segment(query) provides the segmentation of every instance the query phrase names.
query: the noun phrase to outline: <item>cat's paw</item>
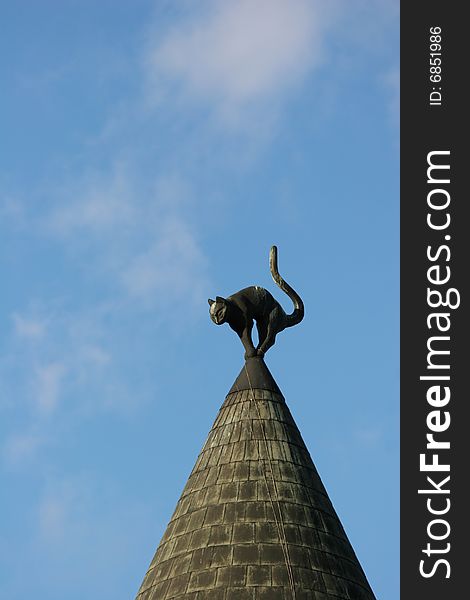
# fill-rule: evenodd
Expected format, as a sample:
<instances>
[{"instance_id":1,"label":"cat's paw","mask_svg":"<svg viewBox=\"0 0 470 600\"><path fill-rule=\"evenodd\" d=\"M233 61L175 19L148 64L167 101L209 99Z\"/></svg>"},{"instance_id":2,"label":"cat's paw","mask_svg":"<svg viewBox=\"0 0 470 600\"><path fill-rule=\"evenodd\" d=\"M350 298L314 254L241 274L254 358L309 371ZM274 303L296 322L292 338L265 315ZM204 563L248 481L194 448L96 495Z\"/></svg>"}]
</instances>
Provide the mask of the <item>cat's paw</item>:
<instances>
[{"instance_id":1,"label":"cat's paw","mask_svg":"<svg viewBox=\"0 0 470 600\"><path fill-rule=\"evenodd\" d=\"M257 356L257 352L254 348L253 350L250 350L246 351L244 356L245 360Z\"/></svg>"}]
</instances>

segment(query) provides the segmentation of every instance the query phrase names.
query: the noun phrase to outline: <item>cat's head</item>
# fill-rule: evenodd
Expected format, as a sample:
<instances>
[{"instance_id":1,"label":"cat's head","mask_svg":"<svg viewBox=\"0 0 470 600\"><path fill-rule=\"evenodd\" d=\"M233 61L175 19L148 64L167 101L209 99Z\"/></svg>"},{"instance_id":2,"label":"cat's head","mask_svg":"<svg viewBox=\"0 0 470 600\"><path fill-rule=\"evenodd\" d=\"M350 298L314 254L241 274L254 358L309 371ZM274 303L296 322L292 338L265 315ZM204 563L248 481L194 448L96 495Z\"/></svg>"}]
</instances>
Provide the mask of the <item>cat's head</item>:
<instances>
[{"instance_id":1,"label":"cat's head","mask_svg":"<svg viewBox=\"0 0 470 600\"><path fill-rule=\"evenodd\" d=\"M216 300L208 299L208 302L210 306L210 315L211 319L215 324L220 325L224 323L226 319L227 305L226 300L222 297L216 295Z\"/></svg>"}]
</instances>

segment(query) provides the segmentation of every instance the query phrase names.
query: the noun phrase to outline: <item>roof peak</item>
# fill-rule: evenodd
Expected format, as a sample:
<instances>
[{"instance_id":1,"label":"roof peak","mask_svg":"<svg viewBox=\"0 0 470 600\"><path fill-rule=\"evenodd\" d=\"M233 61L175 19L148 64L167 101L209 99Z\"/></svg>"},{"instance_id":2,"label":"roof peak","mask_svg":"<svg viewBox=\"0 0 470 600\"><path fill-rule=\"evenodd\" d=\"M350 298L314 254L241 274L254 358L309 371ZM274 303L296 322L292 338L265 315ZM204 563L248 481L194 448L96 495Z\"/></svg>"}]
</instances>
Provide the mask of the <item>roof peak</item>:
<instances>
[{"instance_id":1,"label":"roof peak","mask_svg":"<svg viewBox=\"0 0 470 600\"><path fill-rule=\"evenodd\" d=\"M237 378L230 389L229 394L245 390L258 389L271 391L280 395L283 395L264 361L263 357L257 356L246 359L245 363L240 372Z\"/></svg>"}]
</instances>

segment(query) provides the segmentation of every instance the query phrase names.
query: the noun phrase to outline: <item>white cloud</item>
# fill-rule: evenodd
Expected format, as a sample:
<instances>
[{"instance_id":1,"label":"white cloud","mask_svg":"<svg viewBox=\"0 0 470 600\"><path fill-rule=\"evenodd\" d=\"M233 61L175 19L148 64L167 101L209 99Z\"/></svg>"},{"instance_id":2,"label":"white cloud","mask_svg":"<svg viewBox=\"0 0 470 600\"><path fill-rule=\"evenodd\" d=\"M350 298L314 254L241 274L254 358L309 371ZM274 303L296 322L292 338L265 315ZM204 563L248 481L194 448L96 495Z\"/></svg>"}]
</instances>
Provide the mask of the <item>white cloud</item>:
<instances>
[{"instance_id":1,"label":"white cloud","mask_svg":"<svg viewBox=\"0 0 470 600\"><path fill-rule=\"evenodd\" d=\"M134 222L135 216L135 211L127 174L123 165L117 164L111 174L90 174L76 184L72 192L64 190L56 194L58 198L52 211L46 216L45 223L46 229L58 235L65 236L81 230L86 230L90 233L101 234L105 232L110 232L116 227L125 227Z\"/></svg>"},{"instance_id":2,"label":"white cloud","mask_svg":"<svg viewBox=\"0 0 470 600\"><path fill-rule=\"evenodd\" d=\"M25 208L23 204L19 199L15 198L5 195L0 200L0 217L8 219L9 224L12 224L16 226L24 224L25 216Z\"/></svg>"},{"instance_id":3,"label":"white cloud","mask_svg":"<svg viewBox=\"0 0 470 600\"><path fill-rule=\"evenodd\" d=\"M111 363L112 358L110 354L100 347L95 345L91 346L86 346L82 349L81 353L83 358L85 362L99 367L105 366Z\"/></svg>"},{"instance_id":4,"label":"white cloud","mask_svg":"<svg viewBox=\"0 0 470 600\"><path fill-rule=\"evenodd\" d=\"M156 303L162 305L170 305L179 299L178 303L192 301L204 284L205 258L187 224L181 219L169 216L160 226L157 238L146 251L134 257L122 276L122 282L132 296L147 300L153 297Z\"/></svg>"},{"instance_id":5,"label":"white cloud","mask_svg":"<svg viewBox=\"0 0 470 600\"><path fill-rule=\"evenodd\" d=\"M39 515L40 529L44 537L48 539L54 539L62 537L65 527L66 515L66 506L62 499L49 497L44 499L43 500L39 508Z\"/></svg>"},{"instance_id":6,"label":"white cloud","mask_svg":"<svg viewBox=\"0 0 470 600\"><path fill-rule=\"evenodd\" d=\"M36 369L36 387L37 385L36 397L37 405L41 413L47 414L53 412L57 406L61 390L62 381L66 371L65 365L60 362L53 362Z\"/></svg>"},{"instance_id":7,"label":"white cloud","mask_svg":"<svg viewBox=\"0 0 470 600\"><path fill-rule=\"evenodd\" d=\"M89 507L90 501L90 482L88 476L78 475L62 479L50 481L43 493L38 506L38 525L39 533L43 541L50 543L61 542L75 537L83 527L85 515Z\"/></svg>"},{"instance_id":8,"label":"white cloud","mask_svg":"<svg viewBox=\"0 0 470 600\"><path fill-rule=\"evenodd\" d=\"M148 58L149 75L156 97L161 92L162 84L170 82L180 84L185 96L207 100L215 104L218 112L227 118L238 112L248 105L268 97L272 99L288 90L321 61L323 32L328 20L325 5L312 0L240 0L236 2L226 1L211 1L206 12L182 23L151 49Z\"/></svg>"},{"instance_id":9,"label":"white cloud","mask_svg":"<svg viewBox=\"0 0 470 600\"><path fill-rule=\"evenodd\" d=\"M3 451L4 459L8 465L15 466L28 460L34 455L43 442L43 438L35 433L27 432L26 433L14 434L6 439Z\"/></svg>"},{"instance_id":10,"label":"white cloud","mask_svg":"<svg viewBox=\"0 0 470 600\"><path fill-rule=\"evenodd\" d=\"M15 312L12 316L15 328L15 332L18 337L30 339L39 339L43 337L46 331L46 321L29 317L25 317Z\"/></svg>"},{"instance_id":11,"label":"white cloud","mask_svg":"<svg viewBox=\"0 0 470 600\"><path fill-rule=\"evenodd\" d=\"M196 220L195 207L191 206L191 191L184 180L176 175L163 175L147 182L143 189L124 166L118 162L110 172L83 176L71 193L61 188L51 194L54 200L51 209L42 218L43 231L57 238L82 260L82 250L92 250L93 262L86 262L86 270L110 283L119 285L132 301L143 301L146 306L168 306L168 300L174 300L178 295L191 303L198 295L192 292L199 289L205 279L206 260L200 245L189 223ZM18 325L26 329L26 324L17 319ZM123 297L112 301L123 301Z\"/></svg>"},{"instance_id":12,"label":"white cloud","mask_svg":"<svg viewBox=\"0 0 470 600\"><path fill-rule=\"evenodd\" d=\"M69 419L71 414L80 419L86 414L133 409L140 397L135 392L130 393L112 353L113 339L106 331L103 322L110 315L109 310L96 306L91 310L87 309L66 311L57 305L46 310L43 304L35 310L35 318L15 312L10 351L7 358L0 366L0 379L2 386L0 397L6 410L17 412L15 428L9 428L0 448L0 458L9 467L30 466L39 450L56 442L60 426Z\"/></svg>"}]
</instances>

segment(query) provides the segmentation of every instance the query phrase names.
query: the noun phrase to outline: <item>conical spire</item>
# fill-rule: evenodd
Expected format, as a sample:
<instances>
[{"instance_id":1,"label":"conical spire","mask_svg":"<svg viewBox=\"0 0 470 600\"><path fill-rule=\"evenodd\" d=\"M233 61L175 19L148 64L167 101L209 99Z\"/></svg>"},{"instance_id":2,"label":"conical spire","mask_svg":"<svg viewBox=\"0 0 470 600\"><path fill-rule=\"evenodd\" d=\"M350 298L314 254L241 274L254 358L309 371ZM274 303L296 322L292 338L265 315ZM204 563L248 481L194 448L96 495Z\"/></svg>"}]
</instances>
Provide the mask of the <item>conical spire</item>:
<instances>
[{"instance_id":1,"label":"conical spire","mask_svg":"<svg viewBox=\"0 0 470 600\"><path fill-rule=\"evenodd\" d=\"M226 398L198 458L138 593L137 600L308 600L374 600L374 596L323 485L282 394L262 358L249 358Z\"/></svg>"}]
</instances>

